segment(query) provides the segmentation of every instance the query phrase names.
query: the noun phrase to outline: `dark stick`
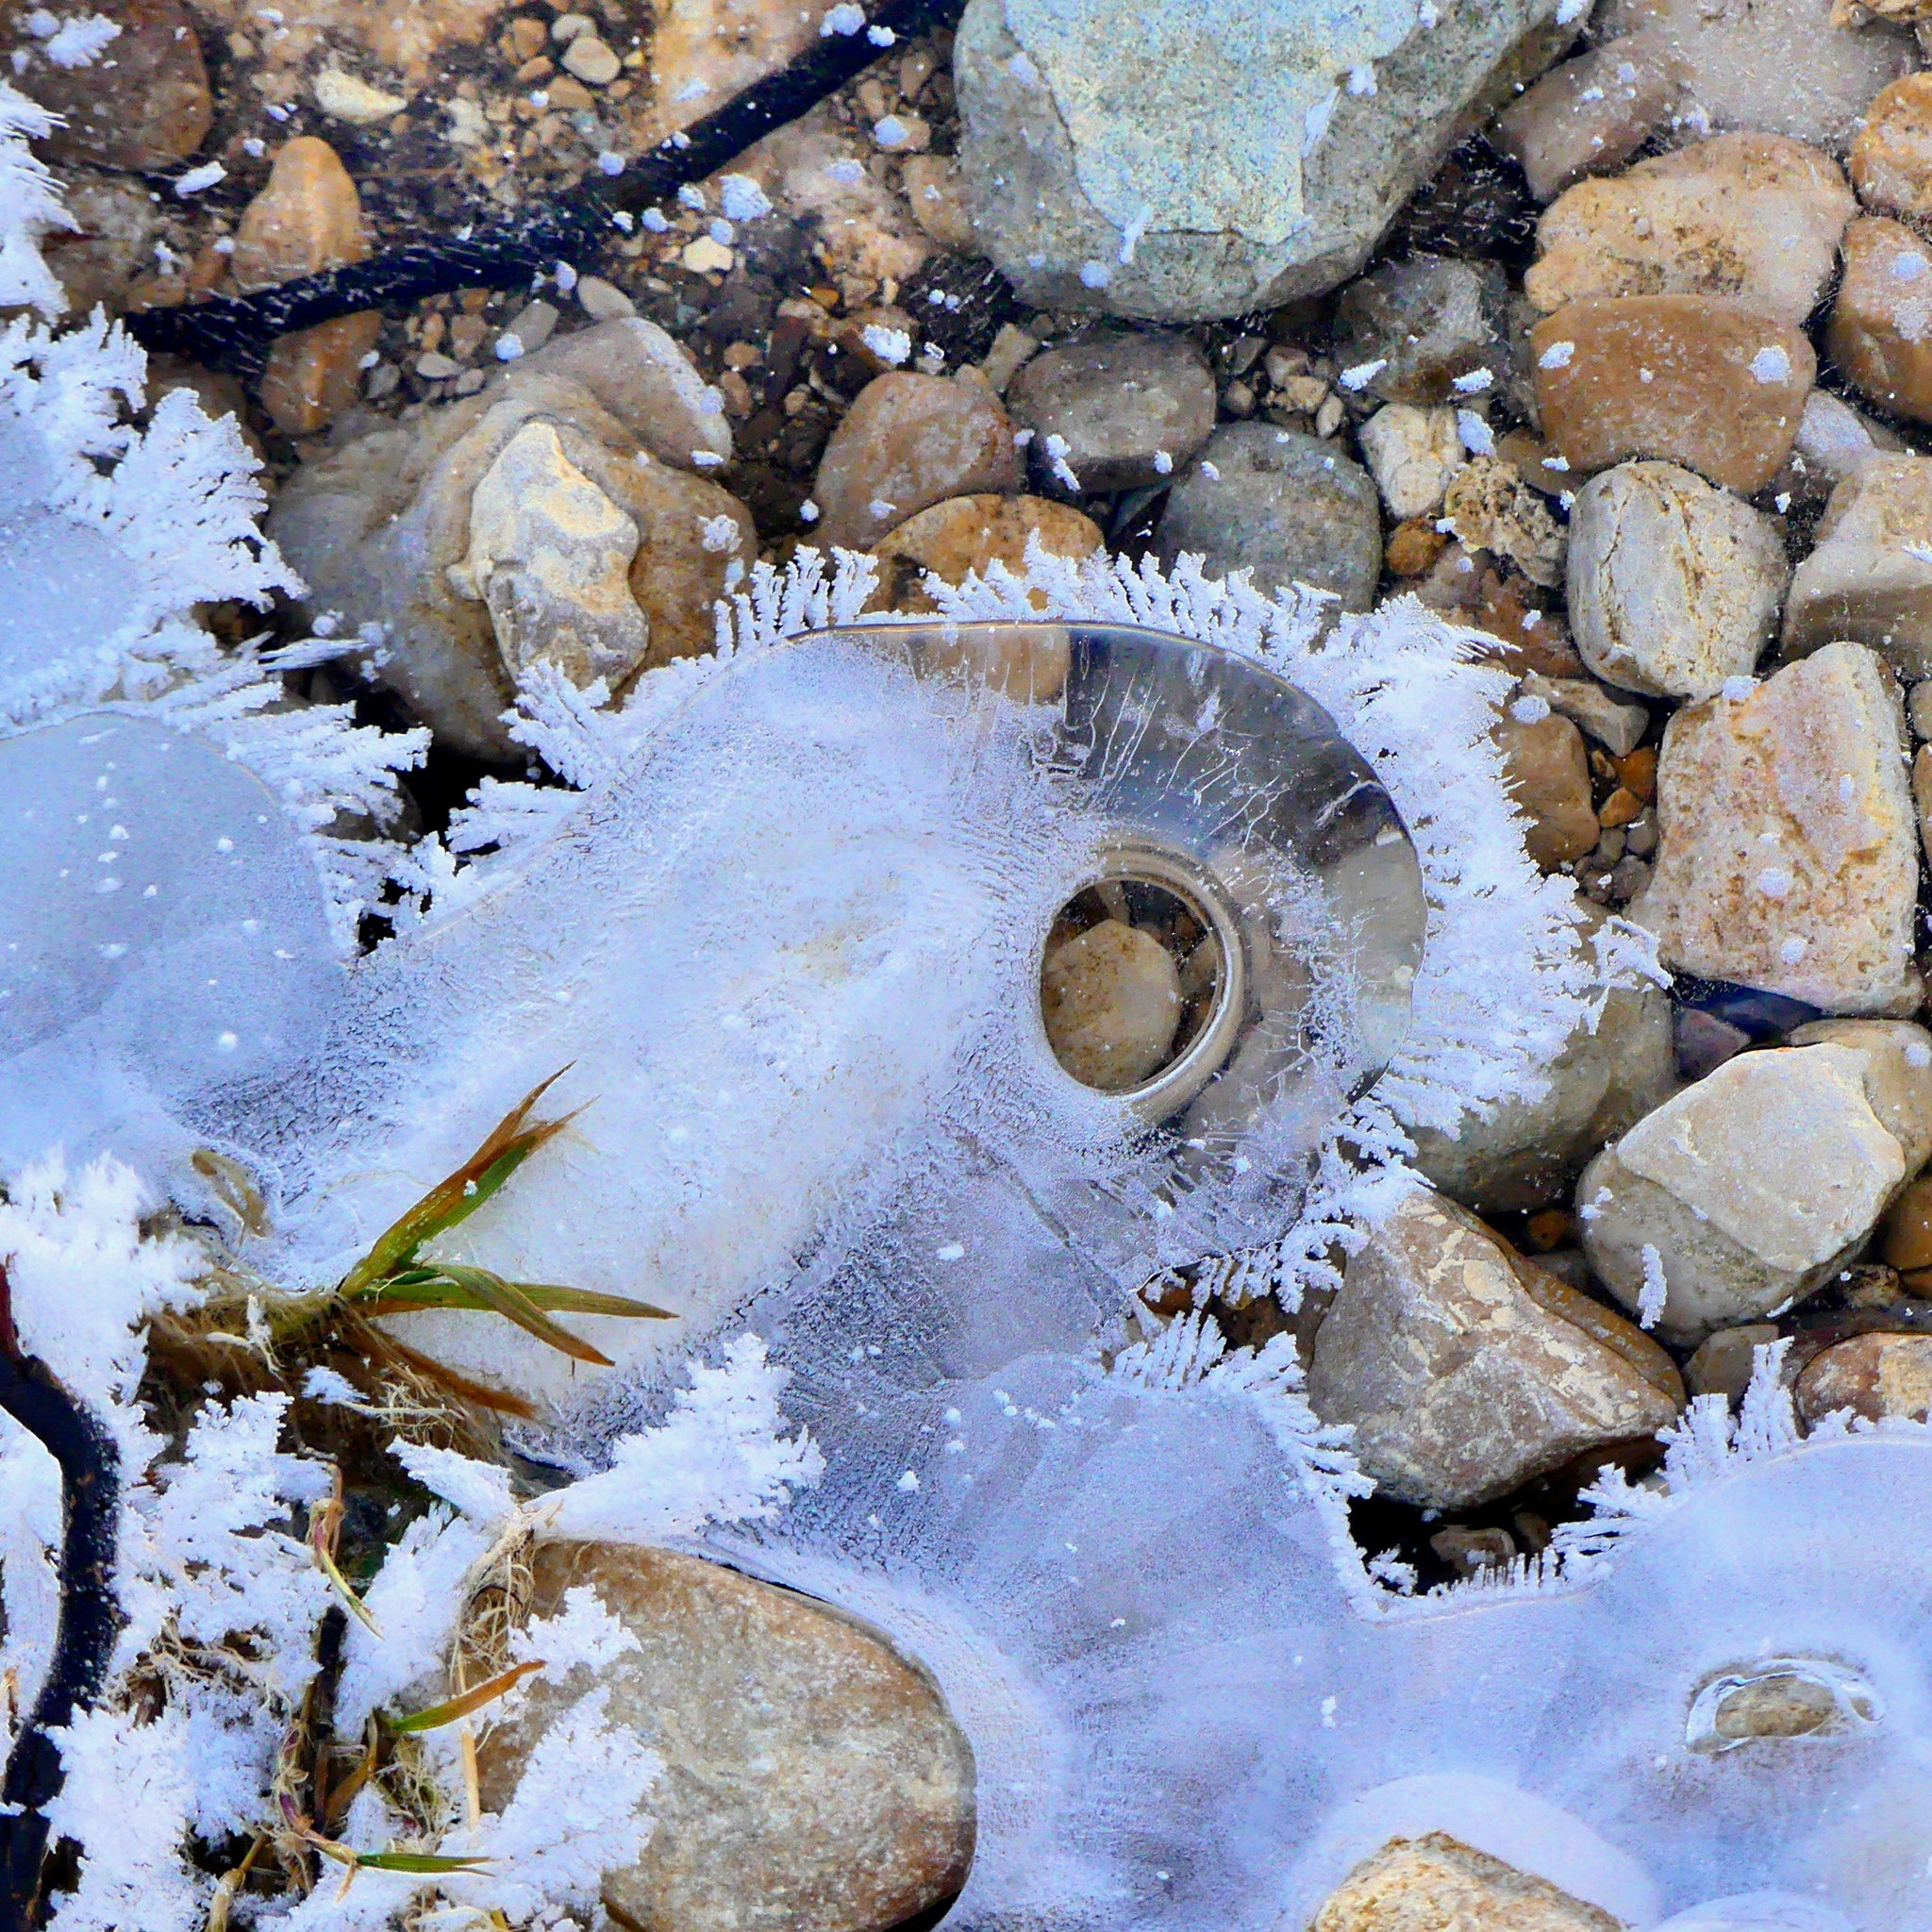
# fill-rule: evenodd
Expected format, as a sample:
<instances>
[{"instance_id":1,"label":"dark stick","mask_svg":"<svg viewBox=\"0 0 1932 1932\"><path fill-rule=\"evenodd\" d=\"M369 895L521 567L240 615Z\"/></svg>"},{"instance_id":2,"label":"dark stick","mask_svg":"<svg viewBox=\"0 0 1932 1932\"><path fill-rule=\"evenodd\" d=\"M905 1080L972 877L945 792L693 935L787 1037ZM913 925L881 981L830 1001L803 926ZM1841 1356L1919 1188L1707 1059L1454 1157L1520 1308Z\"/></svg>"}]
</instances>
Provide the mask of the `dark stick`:
<instances>
[{"instance_id":1,"label":"dark stick","mask_svg":"<svg viewBox=\"0 0 1932 1932\"><path fill-rule=\"evenodd\" d=\"M515 287L563 261L592 260L609 239L613 215L672 201L680 187L707 178L772 129L796 119L886 53L863 27L852 35L824 34L800 58L753 86L615 177L589 179L531 217L491 225L465 241L450 238L410 244L351 265L243 296L134 312L123 318L129 332L148 349L258 375L275 336L372 308L409 305L429 296L475 287ZM902 41L956 20L964 0L887 0L871 14L868 26L889 29Z\"/></svg>"},{"instance_id":2,"label":"dark stick","mask_svg":"<svg viewBox=\"0 0 1932 1932\"><path fill-rule=\"evenodd\" d=\"M117 1541L118 1454L104 1428L41 1361L21 1353L13 1325L5 1265L0 1263L0 1407L49 1449L61 1472L64 1529L60 1566L60 1605L55 1649L45 1684L8 1757L0 1793L8 1808L0 1819L0 1932L22 1932L39 1923L41 1875L49 1829L43 1807L59 1793L63 1775L58 1748L50 1734L93 1705L101 1691L122 1616L112 1587Z\"/></svg>"}]
</instances>

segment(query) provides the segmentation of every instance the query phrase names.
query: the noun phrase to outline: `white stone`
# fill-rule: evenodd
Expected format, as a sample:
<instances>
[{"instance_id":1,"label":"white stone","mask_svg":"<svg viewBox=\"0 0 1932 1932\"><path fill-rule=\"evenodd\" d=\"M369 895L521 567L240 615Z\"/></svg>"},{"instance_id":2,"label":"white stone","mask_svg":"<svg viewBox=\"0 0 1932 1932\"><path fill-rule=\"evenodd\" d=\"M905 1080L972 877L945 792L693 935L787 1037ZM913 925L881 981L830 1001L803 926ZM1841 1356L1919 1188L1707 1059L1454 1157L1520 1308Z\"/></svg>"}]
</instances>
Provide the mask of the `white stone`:
<instances>
[{"instance_id":1,"label":"white stone","mask_svg":"<svg viewBox=\"0 0 1932 1932\"><path fill-rule=\"evenodd\" d=\"M354 125L368 125L389 119L405 110L409 104L408 97L392 94L338 68L328 67L316 75L313 87L315 101L325 116Z\"/></svg>"},{"instance_id":2,"label":"white stone","mask_svg":"<svg viewBox=\"0 0 1932 1932\"><path fill-rule=\"evenodd\" d=\"M1439 509L1450 481L1467 462L1453 407L1424 408L1400 403L1386 405L1359 427L1358 435L1363 456L1391 515L1401 522L1431 514Z\"/></svg>"}]
</instances>

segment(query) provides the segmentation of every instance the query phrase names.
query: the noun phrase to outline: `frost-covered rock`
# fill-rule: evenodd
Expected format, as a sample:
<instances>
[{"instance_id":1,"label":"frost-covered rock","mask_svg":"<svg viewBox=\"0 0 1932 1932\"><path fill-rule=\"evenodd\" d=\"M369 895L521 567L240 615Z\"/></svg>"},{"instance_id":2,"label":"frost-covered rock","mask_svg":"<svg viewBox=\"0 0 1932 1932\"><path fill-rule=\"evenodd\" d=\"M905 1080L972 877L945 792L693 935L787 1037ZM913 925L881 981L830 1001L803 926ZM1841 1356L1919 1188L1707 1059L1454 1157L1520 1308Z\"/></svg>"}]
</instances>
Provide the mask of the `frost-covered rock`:
<instances>
[{"instance_id":1,"label":"frost-covered rock","mask_svg":"<svg viewBox=\"0 0 1932 1932\"><path fill-rule=\"evenodd\" d=\"M1176 1L1063 10L1036 0L970 0L955 48L955 75L965 126L960 159L980 242L1028 302L1176 321L1238 314L1331 288L1358 269L1394 213L1450 146L1471 108L1543 67L1573 36L1558 0L1517 0L1419 14L1411 0L1358 0L1322 9L1299 0L1264 0L1258 10Z\"/></svg>"},{"instance_id":2,"label":"frost-covered rock","mask_svg":"<svg viewBox=\"0 0 1932 1932\"><path fill-rule=\"evenodd\" d=\"M527 1625L517 1636L518 1655L548 1659L546 1671L491 1729L477 1757L484 1805L500 1811L546 1726L592 1687L607 1690L606 1717L663 1760L649 1801L657 1824L641 1857L604 1875L603 1899L631 1921L707 1932L735 1932L748 1924L782 1924L805 1932L881 1932L952 1897L963 1882L974 1841L974 1756L931 1680L874 1632L832 1607L692 1557L601 1542L546 1542L534 1555Z\"/></svg>"},{"instance_id":3,"label":"frost-covered rock","mask_svg":"<svg viewBox=\"0 0 1932 1932\"><path fill-rule=\"evenodd\" d=\"M1624 1322L1510 1250L1472 1214L1426 1190L1418 1190L1389 1213L1346 1265L1341 1290L1317 1332L1307 1381L1310 1407L1324 1423L1353 1424L1355 1455L1388 1494L1428 1507L1460 1507L1500 1496L1593 1446L1652 1432L1671 1423L1683 1402L1682 1381L1662 1350Z\"/></svg>"},{"instance_id":4,"label":"frost-covered rock","mask_svg":"<svg viewBox=\"0 0 1932 1932\"><path fill-rule=\"evenodd\" d=\"M1413 1839L1394 1839L1361 1862L1320 1908L1308 1932L1407 1932L1407 1927L1508 1927L1510 1932L1624 1932L1620 1923L1602 1909L1441 1831Z\"/></svg>"},{"instance_id":5,"label":"frost-covered rock","mask_svg":"<svg viewBox=\"0 0 1932 1932\"><path fill-rule=\"evenodd\" d=\"M1888 409L1916 421L1932 421L1932 250L1904 222L1869 215L1854 222L1845 233L1843 272L1825 333L1825 347L1832 359L1857 389Z\"/></svg>"},{"instance_id":6,"label":"frost-covered rock","mask_svg":"<svg viewBox=\"0 0 1932 1932\"><path fill-rule=\"evenodd\" d=\"M1640 30L1605 42L1553 68L1497 117L1493 139L1522 164L1530 192L1546 203L1584 175L1610 174L1630 158L1669 115L1677 96L1680 70L1664 37Z\"/></svg>"},{"instance_id":7,"label":"frost-covered rock","mask_svg":"<svg viewBox=\"0 0 1932 1932\"><path fill-rule=\"evenodd\" d=\"M1816 545L1793 576L1783 620L1782 651L1794 658L1846 639L1877 650L1906 678L1932 675L1932 459L1874 452L1837 484L1818 529Z\"/></svg>"},{"instance_id":8,"label":"frost-covered rock","mask_svg":"<svg viewBox=\"0 0 1932 1932\"><path fill-rule=\"evenodd\" d=\"M1507 276L1494 264L1423 255L1385 263L1343 291L1337 303L1335 358L1353 386L1358 376L1361 391L1389 401L1422 406L1452 404L1503 386L1509 374Z\"/></svg>"},{"instance_id":9,"label":"frost-covered rock","mask_svg":"<svg viewBox=\"0 0 1932 1932\"><path fill-rule=\"evenodd\" d=\"M1595 1275L1631 1310L1644 1312L1670 1340L1687 1343L1724 1327L1774 1314L1825 1284L1860 1245L1932 1145L1932 1036L1902 1023L1824 1032L1803 1046L1740 1054L1647 1116L1587 1168L1575 1193L1586 1252Z\"/></svg>"},{"instance_id":10,"label":"frost-covered rock","mask_svg":"<svg viewBox=\"0 0 1932 1932\"><path fill-rule=\"evenodd\" d=\"M1450 481L1467 461L1455 410L1449 407L1423 408L1398 403L1386 405L1361 425L1358 438L1365 459L1391 516L1401 522L1426 516L1439 508Z\"/></svg>"},{"instance_id":11,"label":"frost-covered rock","mask_svg":"<svg viewBox=\"0 0 1932 1932\"><path fill-rule=\"evenodd\" d=\"M1445 490L1441 521L1470 551L1483 550L1514 563L1532 582L1550 588L1561 582L1567 540L1564 527L1557 523L1539 493L1524 481L1514 463L1494 456L1478 456L1451 478Z\"/></svg>"},{"instance_id":12,"label":"frost-covered rock","mask_svg":"<svg viewBox=\"0 0 1932 1932\"><path fill-rule=\"evenodd\" d=\"M1855 643L1833 643L1782 670L1742 697L1720 697L1680 709L1665 731L1658 769L1659 849L1654 879L1633 914L1657 935L1660 958L1677 970L1757 987L1843 1013L1909 1012L1924 995L1912 970L1913 923L1918 886L1917 833L1905 760L1904 720L1896 684L1877 655Z\"/></svg>"},{"instance_id":13,"label":"frost-covered rock","mask_svg":"<svg viewBox=\"0 0 1932 1932\"><path fill-rule=\"evenodd\" d=\"M1036 545L1046 555L1077 560L1102 553L1105 540L1093 521L1071 506L1036 496L972 495L946 499L900 524L872 549L882 569L872 608L915 613L935 608L923 581L927 574L955 586L975 573L983 576L997 563L1017 575L1024 574L1029 549Z\"/></svg>"},{"instance_id":14,"label":"frost-covered rock","mask_svg":"<svg viewBox=\"0 0 1932 1932\"><path fill-rule=\"evenodd\" d=\"M1590 669L1613 685L1651 695L1708 698L1729 678L1749 675L1774 627L1789 569L1778 527L1772 518L1675 464L1641 461L1619 465L1592 479L1578 492L1570 524L1569 611L1573 635Z\"/></svg>"}]
</instances>

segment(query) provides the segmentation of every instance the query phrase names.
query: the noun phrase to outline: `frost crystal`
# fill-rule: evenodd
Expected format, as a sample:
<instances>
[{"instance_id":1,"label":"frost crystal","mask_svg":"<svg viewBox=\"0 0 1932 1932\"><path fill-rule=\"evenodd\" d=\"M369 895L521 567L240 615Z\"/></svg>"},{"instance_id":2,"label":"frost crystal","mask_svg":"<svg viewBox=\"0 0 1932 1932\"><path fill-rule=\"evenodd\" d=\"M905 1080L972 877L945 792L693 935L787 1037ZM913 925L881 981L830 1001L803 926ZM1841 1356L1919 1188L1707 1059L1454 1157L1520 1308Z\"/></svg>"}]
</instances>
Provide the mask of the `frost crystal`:
<instances>
[{"instance_id":1,"label":"frost crystal","mask_svg":"<svg viewBox=\"0 0 1932 1932\"><path fill-rule=\"evenodd\" d=\"M1647 1330L1655 1326L1665 1310L1669 1292L1660 1254L1654 1244L1645 1242L1641 1249L1643 1276L1639 1297L1638 1310L1641 1326Z\"/></svg>"}]
</instances>

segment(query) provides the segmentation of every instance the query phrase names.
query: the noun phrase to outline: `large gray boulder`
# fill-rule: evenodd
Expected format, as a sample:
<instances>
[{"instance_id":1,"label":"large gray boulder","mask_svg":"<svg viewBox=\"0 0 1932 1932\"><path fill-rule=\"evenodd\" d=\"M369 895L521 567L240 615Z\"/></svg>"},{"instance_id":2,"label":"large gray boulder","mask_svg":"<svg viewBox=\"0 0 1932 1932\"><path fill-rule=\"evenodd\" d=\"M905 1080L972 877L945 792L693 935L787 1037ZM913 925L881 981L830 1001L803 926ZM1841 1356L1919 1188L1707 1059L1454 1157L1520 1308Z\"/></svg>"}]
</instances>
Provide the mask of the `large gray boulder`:
<instances>
[{"instance_id":1,"label":"large gray boulder","mask_svg":"<svg viewBox=\"0 0 1932 1932\"><path fill-rule=\"evenodd\" d=\"M1395 213L1467 127L1550 63L1574 36L1561 0L1505 0L1422 8L1412 0L968 0L955 48L955 77L964 125L960 162L979 242L1028 302L1175 322L1229 316L1332 288L1358 271Z\"/></svg>"}]
</instances>

